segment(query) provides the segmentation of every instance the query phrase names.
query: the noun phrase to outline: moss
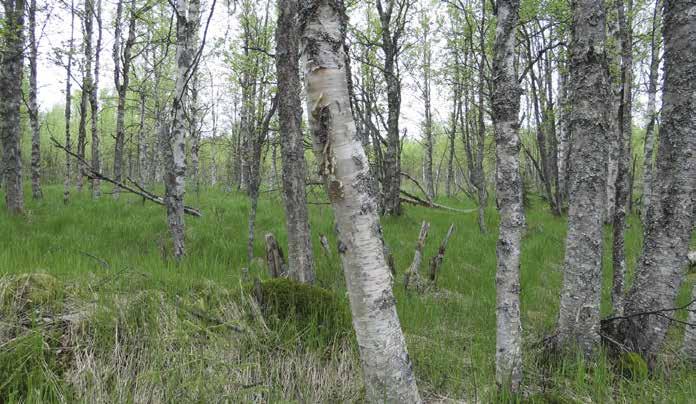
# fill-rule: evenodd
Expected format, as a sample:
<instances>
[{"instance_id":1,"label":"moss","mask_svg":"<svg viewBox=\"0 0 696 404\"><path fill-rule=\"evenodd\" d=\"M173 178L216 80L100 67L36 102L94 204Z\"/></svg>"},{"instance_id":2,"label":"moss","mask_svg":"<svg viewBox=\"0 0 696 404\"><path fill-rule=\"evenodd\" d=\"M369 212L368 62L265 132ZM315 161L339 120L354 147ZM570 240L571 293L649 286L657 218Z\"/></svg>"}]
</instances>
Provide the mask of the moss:
<instances>
[{"instance_id":1,"label":"moss","mask_svg":"<svg viewBox=\"0 0 696 404\"><path fill-rule=\"evenodd\" d=\"M293 323L297 329L308 331L302 334L311 337L317 336L322 340L347 337L352 335L352 330L349 310L347 302L328 290L315 286L303 284L284 278L278 278L261 282L254 286L253 294L261 306L264 316L273 328L283 327L287 331Z\"/></svg>"},{"instance_id":2,"label":"moss","mask_svg":"<svg viewBox=\"0 0 696 404\"><path fill-rule=\"evenodd\" d=\"M622 372L625 376L638 381L647 379L649 374L648 366L646 362L640 354L633 352L629 352L621 355L620 360L620 365Z\"/></svg>"}]
</instances>

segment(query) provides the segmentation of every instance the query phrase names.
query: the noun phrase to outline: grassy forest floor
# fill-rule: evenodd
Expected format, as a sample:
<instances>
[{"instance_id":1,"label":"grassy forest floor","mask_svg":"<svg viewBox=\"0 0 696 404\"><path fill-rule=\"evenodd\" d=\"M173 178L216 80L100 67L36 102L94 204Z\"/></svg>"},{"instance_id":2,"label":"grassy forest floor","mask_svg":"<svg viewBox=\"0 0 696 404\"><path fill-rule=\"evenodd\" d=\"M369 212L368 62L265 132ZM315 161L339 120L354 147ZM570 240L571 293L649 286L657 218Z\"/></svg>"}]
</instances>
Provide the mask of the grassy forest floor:
<instances>
[{"instance_id":1,"label":"grassy forest floor","mask_svg":"<svg viewBox=\"0 0 696 404\"><path fill-rule=\"evenodd\" d=\"M334 247L332 216L329 205L311 205L311 222L319 285L336 293L296 287L284 282L266 282L254 289L253 278L268 279L263 258L257 258L245 273L248 198L218 190L188 195L188 202L203 209L202 219L187 217L187 258L178 267L165 258L169 248L164 209L124 194L117 203L108 195L95 202L86 194L72 196L69 205L62 205L62 187L46 187L44 201L29 201L25 217L0 217L0 402L226 402L269 401L326 402L361 401L363 394L357 350L351 330L343 277L334 250L331 258L322 252L318 236L325 233ZM384 234L395 256L397 274L394 287L400 317L422 396L429 401L501 402L509 399L496 395L494 379L495 335L495 254L497 215L493 206L487 210L488 235L479 234L475 213L462 214L408 206L403 217L383 219ZM522 309L525 350L524 396L515 399L526 402L586 402L687 403L696 401L696 374L675 354L683 330L673 330L658 373L648 375L644 363L627 356L616 362L601 354L596 362L586 364L578 357L548 359L538 343L553 330L558 308L566 220L552 216L541 200L535 200L527 211L528 229L522 244ZM403 291L403 273L411 262L421 220L430 220L431 228L424 255L427 261L434 255L451 222L455 225L436 289L423 294ZM282 246L286 243L283 209L279 194L264 194L259 204L255 255L264 257L263 234L273 231ZM629 270L634 270L641 243L640 222L632 216L626 242ZM605 256L603 312L608 315L611 254ZM442 200L459 208L474 207L470 201ZM264 305L257 305L252 295L262 288ZM679 298L681 304L688 301L686 284Z\"/></svg>"}]
</instances>

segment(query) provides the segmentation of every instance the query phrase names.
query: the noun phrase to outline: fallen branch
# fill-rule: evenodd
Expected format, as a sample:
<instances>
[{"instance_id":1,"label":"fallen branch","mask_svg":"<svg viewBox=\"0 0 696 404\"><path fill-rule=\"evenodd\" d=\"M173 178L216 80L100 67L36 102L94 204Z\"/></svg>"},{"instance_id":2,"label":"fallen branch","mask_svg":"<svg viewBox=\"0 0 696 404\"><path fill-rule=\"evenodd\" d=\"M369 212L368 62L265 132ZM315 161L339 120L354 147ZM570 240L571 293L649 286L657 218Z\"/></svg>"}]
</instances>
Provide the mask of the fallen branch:
<instances>
[{"instance_id":1,"label":"fallen branch","mask_svg":"<svg viewBox=\"0 0 696 404\"><path fill-rule=\"evenodd\" d=\"M435 257L432 258L430 268L430 279L433 284L436 284L440 268L442 264L448 243L449 240L454 230L454 224L451 224L448 231L439 248L438 253Z\"/></svg>"},{"instance_id":2,"label":"fallen branch","mask_svg":"<svg viewBox=\"0 0 696 404\"><path fill-rule=\"evenodd\" d=\"M54 146L64 151L71 156L78 160L89 173L83 173L90 179L97 179L105 181L114 185L126 191L139 196L154 203L162 206L166 206L164 198L148 191L134 181L128 178L129 181L134 184L135 188L124 183L113 179L93 169L90 164L78 155L66 149L67 148L55 139L51 136L51 140L54 144ZM196 217L201 217L202 215L198 209L184 205L184 213Z\"/></svg>"},{"instance_id":3,"label":"fallen branch","mask_svg":"<svg viewBox=\"0 0 696 404\"><path fill-rule=\"evenodd\" d=\"M670 317L665 315L664 313L674 312L683 310L692 311L696 310L696 309L688 309L692 304L696 303L696 298L694 298L685 305L671 308L663 309L634 313L628 315L611 317L601 320L602 324L605 324L613 321L620 320L627 320L632 318L646 316L650 315L654 315L665 318L671 321L686 325L696 326L696 324L692 324L676 319Z\"/></svg>"},{"instance_id":4,"label":"fallen branch","mask_svg":"<svg viewBox=\"0 0 696 404\"><path fill-rule=\"evenodd\" d=\"M401 172L401 175L412 181L419 189L425 196L428 204L432 207L433 203L433 202L429 195L428 194L418 181L407 173L405 172Z\"/></svg>"},{"instance_id":5,"label":"fallen branch","mask_svg":"<svg viewBox=\"0 0 696 404\"><path fill-rule=\"evenodd\" d=\"M433 202L429 202L422 199L404 190L400 190L401 194L405 195L400 198L402 202L407 203L414 205L419 206L450 211L461 213L469 213L476 212L478 209L458 209L438 204Z\"/></svg>"}]
</instances>

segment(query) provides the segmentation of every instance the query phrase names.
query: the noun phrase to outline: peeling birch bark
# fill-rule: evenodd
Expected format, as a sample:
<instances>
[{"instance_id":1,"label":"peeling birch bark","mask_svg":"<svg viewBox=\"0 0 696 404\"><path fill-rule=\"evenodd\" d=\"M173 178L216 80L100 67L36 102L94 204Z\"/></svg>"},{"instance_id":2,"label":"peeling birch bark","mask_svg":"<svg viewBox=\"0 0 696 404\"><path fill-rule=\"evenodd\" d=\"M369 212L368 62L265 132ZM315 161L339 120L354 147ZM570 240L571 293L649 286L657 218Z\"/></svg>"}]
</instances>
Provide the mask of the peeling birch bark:
<instances>
[{"instance_id":1,"label":"peeling birch bark","mask_svg":"<svg viewBox=\"0 0 696 404\"><path fill-rule=\"evenodd\" d=\"M368 162L353 120L347 82L344 44L347 20L343 0L309 0L301 15L303 32L301 45L310 125L314 139L314 148L334 212L338 237L338 248L345 274L354 327L360 352L368 401L417 403L421 401L397 313L394 295L391 288L392 280L384 255L382 234L377 209L377 202L370 183Z\"/></svg>"},{"instance_id":2,"label":"peeling birch bark","mask_svg":"<svg viewBox=\"0 0 696 404\"><path fill-rule=\"evenodd\" d=\"M497 259L496 284L496 382L499 387L515 392L519 391L522 378L522 330L520 312L520 265L521 243L525 222L523 203L523 188L519 158L521 146L519 135L519 123L520 97L522 93L515 70L515 38L516 28L519 18L520 0L498 0L497 5L497 24L495 36L493 68L493 92L492 103L496 142L496 195L500 218L499 236L496 249Z\"/></svg>"}]
</instances>

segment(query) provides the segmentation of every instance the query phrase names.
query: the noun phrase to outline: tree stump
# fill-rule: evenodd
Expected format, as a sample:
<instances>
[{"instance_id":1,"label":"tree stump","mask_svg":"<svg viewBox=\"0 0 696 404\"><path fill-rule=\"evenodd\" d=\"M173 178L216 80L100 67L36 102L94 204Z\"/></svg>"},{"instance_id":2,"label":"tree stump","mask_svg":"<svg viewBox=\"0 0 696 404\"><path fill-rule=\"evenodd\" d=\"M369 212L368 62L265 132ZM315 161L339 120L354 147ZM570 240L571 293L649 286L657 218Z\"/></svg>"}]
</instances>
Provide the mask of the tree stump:
<instances>
[{"instance_id":1,"label":"tree stump","mask_svg":"<svg viewBox=\"0 0 696 404\"><path fill-rule=\"evenodd\" d=\"M285 275L286 271L286 266L283 252L277 242L275 237L272 233L268 233L265 235L266 255L268 265L269 273L272 278L277 278Z\"/></svg>"},{"instance_id":2,"label":"tree stump","mask_svg":"<svg viewBox=\"0 0 696 404\"><path fill-rule=\"evenodd\" d=\"M437 281L438 274L443 261L447 246L449 240L454 230L454 223L449 228L449 229L446 235L439 248L438 253L431 261L429 277L431 282L435 285Z\"/></svg>"},{"instance_id":3,"label":"tree stump","mask_svg":"<svg viewBox=\"0 0 696 404\"><path fill-rule=\"evenodd\" d=\"M420 278L419 269L421 265L423 256L423 250L429 229L430 225L428 222L423 221L421 227L415 248L413 260L405 275L404 283L404 287L407 291L410 285L418 291L422 287Z\"/></svg>"}]
</instances>

